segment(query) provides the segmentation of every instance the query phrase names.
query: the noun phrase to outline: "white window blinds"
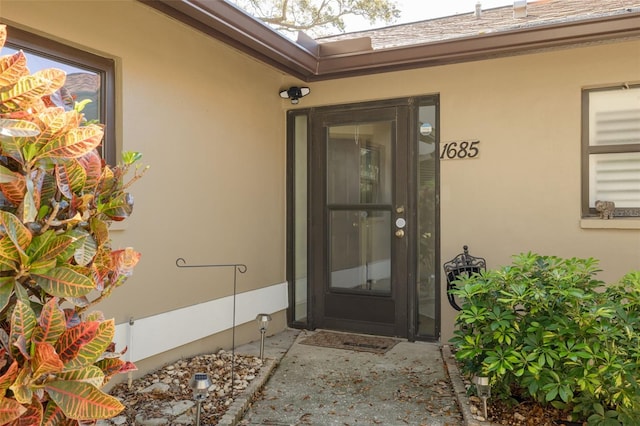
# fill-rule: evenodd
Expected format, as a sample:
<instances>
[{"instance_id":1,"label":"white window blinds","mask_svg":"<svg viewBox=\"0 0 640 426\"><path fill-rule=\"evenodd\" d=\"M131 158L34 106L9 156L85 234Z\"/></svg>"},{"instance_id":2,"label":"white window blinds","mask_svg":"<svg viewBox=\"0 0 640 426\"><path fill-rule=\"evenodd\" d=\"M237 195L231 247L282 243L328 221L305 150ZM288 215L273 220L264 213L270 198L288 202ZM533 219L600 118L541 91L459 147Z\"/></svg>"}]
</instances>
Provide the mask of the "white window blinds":
<instances>
[{"instance_id":1,"label":"white window blinds","mask_svg":"<svg viewBox=\"0 0 640 426\"><path fill-rule=\"evenodd\" d=\"M589 206L594 208L596 200L611 201L615 202L617 208L640 208L640 88L629 88L604 91L596 91L589 93Z\"/></svg>"}]
</instances>

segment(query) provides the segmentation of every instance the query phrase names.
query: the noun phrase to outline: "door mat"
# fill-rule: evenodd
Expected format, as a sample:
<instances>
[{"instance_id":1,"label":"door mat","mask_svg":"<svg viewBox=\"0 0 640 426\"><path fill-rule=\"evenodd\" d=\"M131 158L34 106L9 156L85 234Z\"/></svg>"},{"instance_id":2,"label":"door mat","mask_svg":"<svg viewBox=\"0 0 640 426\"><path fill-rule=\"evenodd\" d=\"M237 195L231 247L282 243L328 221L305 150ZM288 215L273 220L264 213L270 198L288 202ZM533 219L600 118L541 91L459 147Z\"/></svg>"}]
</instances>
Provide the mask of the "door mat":
<instances>
[{"instance_id":1,"label":"door mat","mask_svg":"<svg viewBox=\"0 0 640 426\"><path fill-rule=\"evenodd\" d=\"M320 331L300 341L301 344L324 347L384 354L402 340L386 337L372 336L368 336L344 333L340 333L324 331Z\"/></svg>"}]
</instances>

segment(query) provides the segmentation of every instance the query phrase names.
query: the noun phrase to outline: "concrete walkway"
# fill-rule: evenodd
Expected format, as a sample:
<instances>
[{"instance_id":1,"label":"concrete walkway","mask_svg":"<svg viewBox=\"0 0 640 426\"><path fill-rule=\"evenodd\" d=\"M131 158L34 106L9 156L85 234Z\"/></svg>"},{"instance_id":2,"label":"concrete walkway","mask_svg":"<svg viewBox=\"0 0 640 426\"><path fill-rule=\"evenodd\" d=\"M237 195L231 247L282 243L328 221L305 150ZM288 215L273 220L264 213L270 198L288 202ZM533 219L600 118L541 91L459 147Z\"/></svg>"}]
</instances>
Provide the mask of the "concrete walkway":
<instances>
[{"instance_id":1,"label":"concrete walkway","mask_svg":"<svg viewBox=\"0 0 640 426\"><path fill-rule=\"evenodd\" d=\"M463 419L464 406L461 411L457 393L462 390L452 387L440 346L436 344L418 342L412 343L403 341L384 354L378 354L305 345L299 342L314 332L294 330L287 330L267 339L265 346L265 357L273 359L277 366L265 380L261 395L254 401L245 405L250 407L244 414L238 413L237 425L317 425L321 426L342 425L406 425L449 426L470 424ZM253 355L259 353L259 341L236 349L236 353Z\"/></svg>"}]
</instances>

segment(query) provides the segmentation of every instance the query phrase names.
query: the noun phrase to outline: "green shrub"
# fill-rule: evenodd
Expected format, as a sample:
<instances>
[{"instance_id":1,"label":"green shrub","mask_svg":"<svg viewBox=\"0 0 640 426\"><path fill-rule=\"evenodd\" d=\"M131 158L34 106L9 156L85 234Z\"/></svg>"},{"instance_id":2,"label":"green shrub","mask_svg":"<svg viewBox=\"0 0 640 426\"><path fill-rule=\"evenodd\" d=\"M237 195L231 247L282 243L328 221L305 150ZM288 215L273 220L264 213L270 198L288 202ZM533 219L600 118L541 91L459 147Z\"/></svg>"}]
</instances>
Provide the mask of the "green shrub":
<instances>
[{"instance_id":1,"label":"green shrub","mask_svg":"<svg viewBox=\"0 0 640 426\"><path fill-rule=\"evenodd\" d=\"M573 410L574 416L593 425L640 425L640 386L637 379L640 372L640 271L630 272L619 283L608 286L594 278L597 272L597 259L566 259L529 253L516 256L512 265L461 278L454 293L465 301L456 321L457 328L451 341L456 349L456 357L464 374L490 377L494 396L505 399L530 397L543 404L551 404L557 408Z\"/></svg>"}]
</instances>

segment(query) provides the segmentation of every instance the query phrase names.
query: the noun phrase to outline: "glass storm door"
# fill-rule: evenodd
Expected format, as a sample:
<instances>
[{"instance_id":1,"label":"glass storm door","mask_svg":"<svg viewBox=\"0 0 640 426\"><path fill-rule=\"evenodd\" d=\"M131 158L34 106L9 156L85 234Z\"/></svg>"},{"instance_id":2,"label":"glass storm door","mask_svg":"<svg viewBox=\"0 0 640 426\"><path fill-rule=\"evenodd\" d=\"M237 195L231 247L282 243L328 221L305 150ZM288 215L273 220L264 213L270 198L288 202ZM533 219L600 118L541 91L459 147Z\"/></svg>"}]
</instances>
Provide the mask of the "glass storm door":
<instances>
[{"instance_id":1,"label":"glass storm door","mask_svg":"<svg viewBox=\"0 0 640 426\"><path fill-rule=\"evenodd\" d=\"M407 159L407 130L408 108L397 107L319 114L313 122L313 136L312 221L311 236L316 266L314 270L314 321L316 327L394 336L407 336L408 328L407 298L408 282L408 234L412 228L407 211L408 192Z\"/></svg>"}]
</instances>

